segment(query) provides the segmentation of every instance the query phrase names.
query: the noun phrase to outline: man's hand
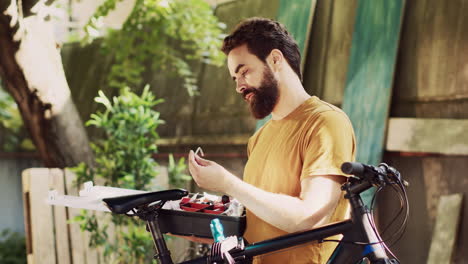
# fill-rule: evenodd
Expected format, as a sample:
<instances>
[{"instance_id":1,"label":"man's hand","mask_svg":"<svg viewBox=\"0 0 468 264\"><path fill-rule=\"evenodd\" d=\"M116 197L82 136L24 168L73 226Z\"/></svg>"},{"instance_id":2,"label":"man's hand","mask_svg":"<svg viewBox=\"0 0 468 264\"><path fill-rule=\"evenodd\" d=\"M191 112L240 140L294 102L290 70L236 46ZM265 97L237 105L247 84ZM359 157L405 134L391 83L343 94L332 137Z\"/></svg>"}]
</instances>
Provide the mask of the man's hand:
<instances>
[{"instance_id":1,"label":"man's hand","mask_svg":"<svg viewBox=\"0 0 468 264\"><path fill-rule=\"evenodd\" d=\"M340 186L346 179L345 177L336 175L318 175L306 178L301 181L301 192L300 197L295 197L278 193L271 193L244 182L229 172L224 168L215 162L203 159L198 156L192 151L189 152L189 169L192 176L196 182L200 187L216 191L222 192L234 197L238 200L258 217L276 227L290 233L309 229L326 223L342 195Z\"/></svg>"},{"instance_id":2,"label":"man's hand","mask_svg":"<svg viewBox=\"0 0 468 264\"><path fill-rule=\"evenodd\" d=\"M189 170L193 178L199 187L210 190L220 192L227 193L227 188L229 184L229 180L234 176L223 167L215 162L208 160L202 158L197 155L191 150L189 154Z\"/></svg>"}]
</instances>

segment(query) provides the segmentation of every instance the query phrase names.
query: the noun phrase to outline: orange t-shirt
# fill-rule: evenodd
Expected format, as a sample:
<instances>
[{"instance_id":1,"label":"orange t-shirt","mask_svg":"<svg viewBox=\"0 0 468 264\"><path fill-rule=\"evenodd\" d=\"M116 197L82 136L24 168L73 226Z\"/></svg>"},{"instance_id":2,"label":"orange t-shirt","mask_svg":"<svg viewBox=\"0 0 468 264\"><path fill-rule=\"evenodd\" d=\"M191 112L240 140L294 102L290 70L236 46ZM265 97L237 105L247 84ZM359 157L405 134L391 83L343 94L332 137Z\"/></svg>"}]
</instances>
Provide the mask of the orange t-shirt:
<instances>
[{"instance_id":1,"label":"orange t-shirt","mask_svg":"<svg viewBox=\"0 0 468 264\"><path fill-rule=\"evenodd\" d=\"M301 190L301 180L307 177L323 175L341 175L346 176L340 169L342 163L348 161L354 161L355 155L355 139L352 125L345 113L338 108L313 96L302 104L282 120L270 120L249 139L248 146L249 158L244 170L244 181L266 191L299 197ZM320 243L312 242L304 246L275 253L266 254L255 258L253 263L260 264L290 263L299 264L303 263L318 264L326 263L337 244L332 242ZM287 234L288 233L275 227L264 221L247 209L247 227L244 237L251 243L257 242ZM349 206L347 200L341 198L334 212L330 214L330 222L340 221L346 218Z\"/></svg>"}]
</instances>

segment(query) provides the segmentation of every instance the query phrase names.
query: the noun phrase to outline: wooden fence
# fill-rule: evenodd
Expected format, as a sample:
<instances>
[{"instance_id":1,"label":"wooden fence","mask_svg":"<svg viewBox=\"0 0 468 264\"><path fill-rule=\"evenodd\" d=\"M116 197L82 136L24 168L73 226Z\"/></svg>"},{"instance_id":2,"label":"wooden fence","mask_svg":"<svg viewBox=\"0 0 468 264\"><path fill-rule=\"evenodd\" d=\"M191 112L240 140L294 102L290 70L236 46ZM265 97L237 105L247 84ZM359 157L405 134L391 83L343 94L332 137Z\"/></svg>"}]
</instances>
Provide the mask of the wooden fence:
<instances>
[{"instance_id":1,"label":"wooden fence","mask_svg":"<svg viewBox=\"0 0 468 264\"><path fill-rule=\"evenodd\" d=\"M51 206L46 203L49 190L56 189L59 194L78 195L78 188L74 186L73 182L75 175L68 170L40 168L25 169L22 174L23 186L24 220L25 221L26 241L28 264L37 264L41 263L54 264L90 264L109 263L104 258L102 252L98 250L88 247L88 233L81 231L78 223L71 223L68 221L79 214L81 209L77 209L58 206ZM181 261L187 250L190 245L188 242L182 239L172 239L168 244L175 261ZM113 241L113 228L110 226L108 230L109 241ZM105 212L97 212L98 219L104 216ZM155 252L147 252L152 255Z\"/></svg>"},{"instance_id":2,"label":"wooden fence","mask_svg":"<svg viewBox=\"0 0 468 264\"><path fill-rule=\"evenodd\" d=\"M55 189L60 193L71 195L78 195L78 189L73 184L74 174L67 170L40 168L28 169L23 172L23 195L25 226L26 235L27 239L26 243L28 260L28 264L47 263L55 263L66 264L79 263L90 264L99 263L100 256L96 250L92 249L87 246L87 234L80 231L79 225L75 223L69 224L68 220L79 214L80 210L76 209L57 206L51 206L46 203L49 190Z\"/></svg>"}]
</instances>

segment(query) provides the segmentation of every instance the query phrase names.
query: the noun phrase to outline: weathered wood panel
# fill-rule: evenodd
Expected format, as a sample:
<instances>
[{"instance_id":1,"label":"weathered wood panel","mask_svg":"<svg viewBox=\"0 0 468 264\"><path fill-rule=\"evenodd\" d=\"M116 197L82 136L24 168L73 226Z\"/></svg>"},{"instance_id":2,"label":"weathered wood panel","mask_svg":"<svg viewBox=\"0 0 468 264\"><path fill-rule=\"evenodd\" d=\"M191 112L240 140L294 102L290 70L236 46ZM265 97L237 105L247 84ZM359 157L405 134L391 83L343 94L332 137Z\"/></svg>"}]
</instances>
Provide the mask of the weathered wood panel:
<instances>
[{"instance_id":1,"label":"weathered wood panel","mask_svg":"<svg viewBox=\"0 0 468 264\"><path fill-rule=\"evenodd\" d=\"M113 91L107 87L107 76L110 70L110 66L112 62L112 56L105 55L100 50L99 42L96 42L91 45L82 46L78 43L73 43L67 44L62 47L61 53L64 70L73 100L76 104L78 111L83 122L85 122L90 119L90 114L96 112L99 106L93 99L97 94L99 90L103 90L107 96L115 95L117 91ZM97 132L93 127L87 127L86 129L90 137L93 138Z\"/></svg>"},{"instance_id":2,"label":"weathered wood panel","mask_svg":"<svg viewBox=\"0 0 468 264\"><path fill-rule=\"evenodd\" d=\"M31 217L31 212L30 193L29 188L30 190L30 184L29 180L24 179L30 176L24 176L25 174L29 172L24 171L22 174L22 186L23 206L23 210L24 220L23 220L25 228L25 234L26 244L25 242L26 247L27 263L34 263L33 254L32 232Z\"/></svg>"},{"instance_id":3,"label":"weathered wood panel","mask_svg":"<svg viewBox=\"0 0 468 264\"><path fill-rule=\"evenodd\" d=\"M394 89L391 116L398 117L460 119L468 119L468 98L467 94L468 78L467 70L468 28L468 1L464 0L445 1L427 0L407 1L398 60ZM403 263L424 263L427 259L437 208L437 202L440 196L452 193L462 193L467 194L468 182L466 175L468 160L466 156L437 156L433 157L394 157L390 160L396 168L406 163L406 175L413 177L421 177L422 181L413 182L409 189L411 206L410 224L404 237L396 246L395 253L399 256ZM462 213L459 233L453 264L465 263L468 258L468 252L462 249L468 248L468 218ZM450 134L450 130L442 127L433 131L434 134L441 133ZM467 213L468 207L464 202L462 211Z\"/></svg>"},{"instance_id":4,"label":"weathered wood panel","mask_svg":"<svg viewBox=\"0 0 468 264\"><path fill-rule=\"evenodd\" d=\"M280 0L277 17L277 20L283 24L284 24L288 31L294 38L299 46L299 50L302 56L301 67L302 69L304 64L306 56L307 49L309 41L309 37L316 6L316 0Z\"/></svg>"},{"instance_id":5,"label":"weathered wood panel","mask_svg":"<svg viewBox=\"0 0 468 264\"><path fill-rule=\"evenodd\" d=\"M88 241L85 234L81 231L78 223L69 223L70 236L70 244L72 260L73 264L83 263L87 263L87 245ZM65 169L65 177L66 195L78 195L79 191L77 187L76 188L73 182L76 176L70 171ZM69 215L69 219L73 219L75 217L80 214L80 209L72 208L68 208Z\"/></svg>"},{"instance_id":6,"label":"weathered wood panel","mask_svg":"<svg viewBox=\"0 0 468 264\"><path fill-rule=\"evenodd\" d=\"M71 259L69 237L70 234L67 222L68 218L68 208L64 207L54 206L52 209L54 213L54 218L55 240L57 260L57 264L71 264ZM50 169L49 173L49 178L52 183L50 186L50 189L54 189L61 193L65 194L65 183L64 174L61 169Z\"/></svg>"},{"instance_id":7,"label":"weathered wood panel","mask_svg":"<svg viewBox=\"0 0 468 264\"><path fill-rule=\"evenodd\" d=\"M404 4L404 0L384 1L360 0L358 4L350 58L344 95L343 108L350 118L355 130L357 141L357 160L364 163L376 164L380 162L383 151L387 117L389 112L390 98L399 39Z\"/></svg>"},{"instance_id":8,"label":"weathered wood panel","mask_svg":"<svg viewBox=\"0 0 468 264\"><path fill-rule=\"evenodd\" d=\"M468 1L464 0L443 1L425 0L408 1L405 25L402 33L401 46L396 74L394 94L395 100L392 111L392 116L405 117L446 118L468 118L468 55L466 51L468 47Z\"/></svg>"},{"instance_id":9,"label":"weathered wood panel","mask_svg":"<svg viewBox=\"0 0 468 264\"><path fill-rule=\"evenodd\" d=\"M350 54L357 4L357 0L338 0L334 1L318 1L312 27L305 68L304 69L304 88L311 94L319 96L322 99L336 105L341 105L346 81L346 76Z\"/></svg>"},{"instance_id":10,"label":"weathered wood panel","mask_svg":"<svg viewBox=\"0 0 468 264\"><path fill-rule=\"evenodd\" d=\"M410 214L406 231L398 243L390 248L400 260L401 263L424 263L427 258L432 229L430 221L428 208L425 204L434 197L428 197L430 191L426 189L427 185L424 178L423 165L421 158L415 157L403 157L386 155L383 160L398 169L401 173L402 177L410 183L410 187L407 189L410 206ZM379 218L378 226L381 230L389 224L391 219L397 214L400 207L400 203L394 191L386 191L378 195L378 210ZM383 234L383 240L387 238L397 230L401 226L395 223L395 226ZM398 222L401 223L401 217Z\"/></svg>"},{"instance_id":11,"label":"weathered wood panel","mask_svg":"<svg viewBox=\"0 0 468 264\"><path fill-rule=\"evenodd\" d=\"M390 151L415 152L438 153L452 155L468 155L468 129L468 120L448 119L427 119L405 118L390 118L388 126L388 132L387 136L386 149Z\"/></svg>"},{"instance_id":12,"label":"weathered wood panel","mask_svg":"<svg viewBox=\"0 0 468 264\"><path fill-rule=\"evenodd\" d=\"M408 1L408 5L411 15L406 16L405 27L403 32L401 44L403 48L400 52L396 84L397 89L395 95L398 100L449 98L453 97L468 96L468 55L466 51L468 47L468 18L466 14L468 10L468 1L464 0L443 1L423 0Z\"/></svg>"},{"instance_id":13,"label":"weathered wood panel","mask_svg":"<svg viewBox=\"0 0 468 264\"><path fill-rule=\"evenodd\" d=\"M27 234L27 242L28 264L47 263L60 263L58 264L78 263L91 264L98 263L101 256L98 251L87 246L89 235L81 231L77 223L68 224L68 220L79 214L81 210L57 206L51 206L46 203L49 190L54 189L63 194L78 195L77 188L73 186L74 174L58 169L34 168L23 171L23 188L25 215L25 222Z\"/></svg>"},{"instance_id":14,"label":"weathered wood panel","mask_svg":"<svg viewBox=\"0 0 468 264\"><path fill-rule=\"evenodd\" d=\"M454 100L432 101L420 101L416 100L412 101L394 100L392 104L391 116L396 117L407 117L430 118L457 119L468 119L468 100Z\"/></svg>"},{"instance_id":15,"label":"weathered wood panel","mask_svg":"<svg viewBox=\"0 0 468 264\"><path fill-rule=\"evenodd\" d=\"M468 157L458 156L419 157L413 156L401 156L393 153L389 153L384 156L384 161L397 168L410 184L407 190L410 204L410 212L407 229L401 240L392 247L392 251L396 254L402 263L426 263L430 247L437 214L437 207L441 196L456 193L466 193L468 186L468 178L466 174L468 167ZM378 199L379 226L384 228L399 210L399 201L392 190L381 194ZM468 247L468 218L462 213L458 233L459 237L456 241L456 250L454 254L453 264L464 264L468 258L468 252L463 249ZM389 229L383 239L393 233L396 229ZM468 208L468 203L463 203L462 212L466 212Z\"/></svg>"},{"instance_id":16,"label":"weathered wood panel","mask_svg":"<svg viewBox=\"0 0 468 264\"><path fill-rule=\"evenodd\" d=\"M441 196L439 201L437 217L428 259L427 264L451 264L453 255L456 238L458 237L458 227L462 204L463 196L462 194L454 194L448 195Z\"/></svg>"},{"instance_id":17,"label":"weathered wood panel","mask_svg":"<svg viewBox=\"0 0 468 264\"><path fill-rule=\"evenodd\" d=\"M56 263L54 225L52 208L46 204L45 200L48 194L49 186L53 183L49 181L49 169L34 169L34 174L32 168L23 172L23 192L28 200L25 200L25 205L29 205L30 211L29 217L27 219L25 225L28 226L28 236L30 240L30 246L28 254L28 264L51 263Z\"/></svg>"}]
</instances>

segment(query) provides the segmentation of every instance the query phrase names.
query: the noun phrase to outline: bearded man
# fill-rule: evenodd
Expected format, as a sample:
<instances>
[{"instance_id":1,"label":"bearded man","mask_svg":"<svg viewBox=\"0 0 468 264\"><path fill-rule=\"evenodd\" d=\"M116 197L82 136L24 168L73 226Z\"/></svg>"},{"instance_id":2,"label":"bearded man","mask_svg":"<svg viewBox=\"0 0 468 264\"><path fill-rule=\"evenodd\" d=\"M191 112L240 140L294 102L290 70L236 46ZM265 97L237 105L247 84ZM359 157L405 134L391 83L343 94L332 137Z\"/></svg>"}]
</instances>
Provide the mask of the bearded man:
<instances>
[{"instance_id":1,"label":"bearded man","mask_svg":"<svg viewBox=\"0 0 468 264\"><path fill-rule=\"evenodd\" d=\"M276 21L260 18L251 18L240 23L229 36L225 37L222 49L227 56L228 67L237 91L249 105L252 115L259 120L271 114L272 118L248 140L248 161L244 170L243 181L218 164L195 155L192 150L189 154L189 171L199 187L228 194L239 200L247 209L247 228L244 236L251 243L273 238L293 232L311 229L328 223L342 220L346 217L348 205L340 189L348 175L343 174L340 168L343 162L355 160L355 139L352 126L346 114L338 108L317 98L308 94L303 88L300 66L301 57L298 46L285 27ZM312 242L305 246L254 258L254 263L292 263L296 264L307 263L320 264L326 262L337 245L329 242L323 243Z\"/></svg>"}]
</instances>

